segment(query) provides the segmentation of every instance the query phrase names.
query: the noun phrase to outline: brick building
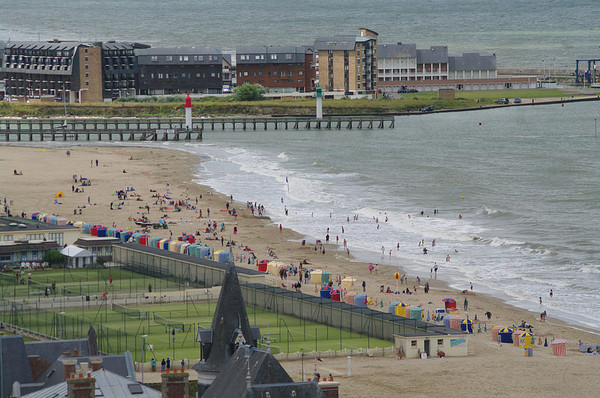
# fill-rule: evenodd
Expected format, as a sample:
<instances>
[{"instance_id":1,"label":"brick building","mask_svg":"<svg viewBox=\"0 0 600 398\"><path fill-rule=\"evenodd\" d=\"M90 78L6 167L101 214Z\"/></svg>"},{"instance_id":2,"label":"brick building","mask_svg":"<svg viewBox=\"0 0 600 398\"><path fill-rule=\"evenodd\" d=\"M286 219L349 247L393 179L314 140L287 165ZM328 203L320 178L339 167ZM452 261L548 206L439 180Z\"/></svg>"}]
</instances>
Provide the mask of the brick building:
<instances>
[{"instance_id":1,"label":"brick building","mask_svg":"<svg viewBox=\"0 0 600 398\"><path fill-rule=\"evenodd\" d=\"M314 49L310 46L238 46L236 50L236 69L237 85L240 86L246 83L253 84L259 84L274 92L309 92L314 90L316 74L313 61Z\"/></svg>"},{"instance_id":2,"label":"brick building","mask_svg":"<svg viewBox=\"0 0 600 398\"><path fill-rule=\"evenodd\" d=\"M139 70L134 50L139 49L149 48L150 46L138 43L122 43L111 41L105 43L97 43L102 49L103 89L103 99L109 100L136 95L136 77Z\"/></svg>"},{"instance_id":3,"label":"brick building","mask_svg":"<svg viewBox=\"0 0 600 398\"><path fill-rule=\"evenodd\" d=\"M358 37L352 36L344 36L322 37L316 39L314 45L317 54L318 70L318 80L321 87L324 91L334 91L364 93L373 93L377 88L377 41L378 33L361 27Z\"/></svg>"},{"instance_id":4,"label":"brick building","mask_svg":"<svg viewBox=\"0 0 600 398\"><path fill-rule=\"evenodd\" d=\"M221 47L175 47L173 48L154 48L135 50L139 66L138 85L138 95L152 95L194 93L222 93L223 79L222 75L224 67Z\"/></svg>"}]
</instances>

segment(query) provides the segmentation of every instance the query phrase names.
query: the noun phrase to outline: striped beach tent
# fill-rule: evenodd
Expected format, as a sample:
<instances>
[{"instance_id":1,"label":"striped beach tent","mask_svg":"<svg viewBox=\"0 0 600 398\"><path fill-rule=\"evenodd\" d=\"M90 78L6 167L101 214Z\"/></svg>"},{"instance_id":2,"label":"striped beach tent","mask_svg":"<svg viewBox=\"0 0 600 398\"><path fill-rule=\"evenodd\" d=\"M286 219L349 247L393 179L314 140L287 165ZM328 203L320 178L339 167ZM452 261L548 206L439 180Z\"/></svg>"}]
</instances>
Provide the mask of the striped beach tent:
<instances>
[{"instance_id":1,"label":"striped beach tent","mask_svg":"<svg viewBox=\"0 0 600 398\"><path fill-rule=\"evenodd\" d=\"M551 343L553 354L553 355L558 356L566 356L566 343L569 341L562 339L556 339L551 342Z\"/></svg>"}]
</instances>

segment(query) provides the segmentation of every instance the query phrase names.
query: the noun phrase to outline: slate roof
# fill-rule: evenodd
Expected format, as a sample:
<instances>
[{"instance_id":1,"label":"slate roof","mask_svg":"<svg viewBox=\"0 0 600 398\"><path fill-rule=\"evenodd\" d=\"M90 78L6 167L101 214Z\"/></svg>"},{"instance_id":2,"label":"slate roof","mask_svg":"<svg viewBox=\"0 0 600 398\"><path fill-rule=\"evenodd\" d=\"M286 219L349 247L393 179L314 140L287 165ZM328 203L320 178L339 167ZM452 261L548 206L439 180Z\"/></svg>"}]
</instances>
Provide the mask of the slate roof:
<instances>
[{"instance_id":1,"label":"slate roof","mask_svg":"<svg viewBox=\"0 0 600 398\"><path fill-rule=\"evenodd\" d=\"M70 41L55 42L33 41L11 41L6 44L6 48L13 49L41 50L74 50L85 43Z\"/></svg>"},{"instance_id":2,"label":"slate roof","mask_svg":"<svg viewBox=\"0 0 600 398\"><path fill-rule=\"evenodd\" d=\"M260 336L255 328L251 328L248 318L235 266L233 262L234 257L230 247L229 263L225 275L213 318L211 329L201 331L200 336L204 352L208 351L208 354L204 356L204 360L195 365L194 369L200 372L219 372L230 357L234 354L236 343L233 339L236 333L241 332L246 344L255 346Z\"/></svg>"},{"instance_id":3,"label":"slate roof","mask_svg":"<svg viewBox=\"0 0 600 398\"><path fill-rule=\"evenodd\" d=\"M344 36L340 36L320 37L314 40L314 46L315 50L321 51L334 50L354 50L357 37L348 35Z\"/></svg>"},{"instance_id":4,"label":"slate roof","mask_svg":"<svg viewBox=\"0 0 600 398\"><path fill-rule=\"evenodd\" d=\"M261 46L252 45L248 46L240 46L236 47L236 64L254 64L277 63L305 63L305 55L312 50L312 46L302 46L298 47L294 46ZM241 55L249 55L249 59L241 60ZM263 59L256 59L256 55L263 55ZM271 59L271 55L277 55L277 59Z\"/></svg>"},{"instance_id":5,"label":"slate roof","mask_svg":"<svg viewBox=\"0 0 600 398\"><path fill-rule=\"evenodd\" d=\"M448 46L431 46L430 49L417 49L417 64L440 63L448 63Z\"/></svg>"},{"instance_id":6,"label":"slate roof","mask_svg":"<svg viewBox=\"0 0 600 398\"><path fill-rule=\"evenodd\" d=\"M222 51L221 47L206 47L186 46L184 47L165 47L141 49L134 50L137 57L139 65L222 65ZM178 59L181 56L188 56L188 61ZM172 57L171 61L166 60L168 56ZM156 57L156 61L152 61L152 57ZM213 58L209 60L209 56L213 56ZM193 56L197 56L195 61Z\"/></svg>"},{"instance_id":7,"label":"slate roof","mask_svg":"<svg viewBox=\"0 0 600 398\"><path fill-rule=\"evenodd\" d=\"M29 383L33 382L33 378L27 357L24 341L21 335L7 335L0 337L0 393L3 398L9 396L12 390L12 385L15 380L21 383Z\"/></svg>"},{"instance_id":8,"label":"slate roof","mask_svg":"<svg viewBox=\"0 0 600 398\"><path fill-rule=\"evenodd\" d=\"M489 55L483 56L478 53L463 53L462 56L452 56L448 57L448 67L449 71L460 71L483 70L496 70L496 55Z\"/></svg>"},{"instance_id":9,"label":"slate roof","mask_svg":"<svg viewBox=\"0 0 600 398\"><path fill-rule=\"evenodd\" d=\"M291 391L296 391L296 397L325 397L317 383L311 382L303 382L295 383L275 358L267 351L246 346L238 347L238 349L225 365L221 372L201 397L206 398L216 398L220 397L237 398L264 397L266 392L269 392L271 398L288 397L294 396ZM248 364L250 372L250 390L247 385Z\"/></svg>"},{"instance_id":10,"label":"slate roof","mask_svg":"<svg viewBox=\"0 0 600 398\"><path fill-rule=\"evenodd\" d=\"M95 378L95 382L96 396L101 396L105 398L116 398L129 397L138 398L142 397L149 398L159 398L162 396L161 392L155 390L140 383L135 382L130 379L120 376L106 369L101 369L91 373L91 377ZM60 382L62 383L23 396L23 398L37 398L60 397L66 397L68 390L67 382ZM134 393L135 389L143 391L140 393ZM138 386L132 389L128 386Z\"/></svg>"},{"instance_id":11,"label":"slate roof","mask_svg":"<svg viewBox=\"0 0 600 398\"><path fill-rule=\"evenodd\" d=\"M56 225L38 221L25 218L15 217L0 217L0 232L21 231L34 231L38 232L50 230L50 231L57 230L78 230L71 225Z\"/></svg>"},{"instance_id":12,"label":"slate roof","mask_svg":"<svg viewBox=\"0 0 600 398\"><path fill-rule=\"evenodd\" d=\"M406 44L399 43L395 44L378 44L378 58L416 58L417 54L416 44Z\"/></svg>"},{"instance_id":13,"label":"slate roof","mask_svg":"<svg viewBox=\"0 0 600 398\"><path fill-rule=\"evenodd\" d=\"M78 351L78 355L83 356L92 355L89 348L89 344L87 339L73 339L71 340L36 341L26 343L25 346L27 355L37 355L49 363L54 363L59 357L68 352L71 356L76 349Z\"/></svg>"}]
</instances>

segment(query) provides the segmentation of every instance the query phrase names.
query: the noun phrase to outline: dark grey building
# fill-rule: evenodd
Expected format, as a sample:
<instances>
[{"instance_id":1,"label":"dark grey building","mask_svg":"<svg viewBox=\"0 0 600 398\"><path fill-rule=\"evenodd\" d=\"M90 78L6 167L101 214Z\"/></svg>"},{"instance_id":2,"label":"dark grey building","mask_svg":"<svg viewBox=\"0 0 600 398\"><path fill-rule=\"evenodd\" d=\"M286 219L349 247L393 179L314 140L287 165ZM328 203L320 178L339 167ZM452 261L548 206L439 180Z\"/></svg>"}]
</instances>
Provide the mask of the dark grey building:
<instances>
[{"instance_id":1,"label":"dark grey building","mask_svg":"<svg viewBox=\"0 0 600 398\"><path fill-rule=\"evenodd\" d=\"M103 90L103 99L116 99L122 97L134 96L136 93L136 76L139 71L137 63L137 59L134 52L135 49L146 49L151 46L139 43L125 43L110 41L105 43L97 43L102 49Z\"/></svg>"},{"instance_id":2,"label":"dark grey building","mask_svg":"<svg viewBox=\"0 0 600 398\"><path fill-rule=\"evenodd\" d=\"M175 47L173 48L155 48L134 50L139 67L138 84L138 95L155 95L193 93L221 93L223 86L223 55L220 47Z\"/></svg>"}]
</instances>

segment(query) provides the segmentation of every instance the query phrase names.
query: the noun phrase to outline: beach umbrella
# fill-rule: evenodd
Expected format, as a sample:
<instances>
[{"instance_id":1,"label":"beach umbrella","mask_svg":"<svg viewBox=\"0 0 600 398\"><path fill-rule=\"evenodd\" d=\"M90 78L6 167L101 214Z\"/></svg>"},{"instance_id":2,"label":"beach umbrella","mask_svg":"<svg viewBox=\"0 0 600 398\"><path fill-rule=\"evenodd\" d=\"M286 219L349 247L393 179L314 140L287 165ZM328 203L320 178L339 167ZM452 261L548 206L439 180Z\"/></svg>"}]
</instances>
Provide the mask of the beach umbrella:
<instances>
[{"instance_id":1,"label":"beach umbrella","mask_svg":"<svg viewBox=\"0 0 600 398\"><path fill-rule=\"evenodd\" d=\"M64 194L62 192L58 192L55 194L55 198L60 198L64 197Z\"/></svg>"}]
</instances>

